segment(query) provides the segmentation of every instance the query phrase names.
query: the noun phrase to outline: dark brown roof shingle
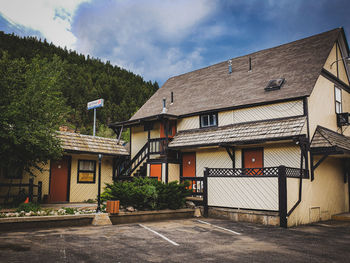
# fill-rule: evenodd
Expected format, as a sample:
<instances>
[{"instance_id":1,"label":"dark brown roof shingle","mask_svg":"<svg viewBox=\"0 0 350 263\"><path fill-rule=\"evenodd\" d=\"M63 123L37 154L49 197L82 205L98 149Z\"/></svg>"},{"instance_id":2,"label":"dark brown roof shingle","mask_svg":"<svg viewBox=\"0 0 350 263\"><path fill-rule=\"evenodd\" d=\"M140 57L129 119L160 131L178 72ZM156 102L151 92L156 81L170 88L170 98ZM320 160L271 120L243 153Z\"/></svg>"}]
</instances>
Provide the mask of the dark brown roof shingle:
<instances>
[{"instance_id":1,"label":"dark brown roof shingle","mask_svg":"<svg viewBox=\"0 0 350 263\"><path fill-rule=\"evenodd\" d=\"M164 85L144 104L130 120L134 120L160 114L162 110L162 99L167 98L167 113L178 116L205 111L239 106L300 97L310 95L317 79L333 45L343 29L339 28L324 33L279 46L232 59L232 73L228 75L228 65L227 61L168 79ZM266 91L264 89L269 81L278 78L285 78L285 82L280 90ZM170 106L170 92L174 92L174 103ZM250 57L252 62L252 70L248 72L248 63Z\"/></svg>"}]
</instances>

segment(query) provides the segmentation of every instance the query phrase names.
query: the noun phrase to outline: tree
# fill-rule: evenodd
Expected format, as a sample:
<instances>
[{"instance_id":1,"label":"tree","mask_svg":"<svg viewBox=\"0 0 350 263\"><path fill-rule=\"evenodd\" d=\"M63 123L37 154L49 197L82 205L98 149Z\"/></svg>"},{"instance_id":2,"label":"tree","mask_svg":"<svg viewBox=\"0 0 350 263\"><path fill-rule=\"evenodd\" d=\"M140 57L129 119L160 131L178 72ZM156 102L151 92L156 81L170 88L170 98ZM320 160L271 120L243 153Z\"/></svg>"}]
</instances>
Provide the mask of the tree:
<instances>
[{"instance_id":1,"label":"tree","mask_svg":"<svg viewBox=\"0 0 350 263\"><path fill-rule=\"evenodd\" d=\"M32 174L31 168L35 168L40 170L40 164L44 164L51 159L58 159L62 154L62 150L58 139L55 134L59 126L64 123L67 110L64 99L61 93L61 80L63 69L63 62L55 55L51 61L37 57L32 59L31 63L27 63L22 59L10 59L5 52L0 60L0 72L1 76L0 85L0 156L0 168L6 173L8 177L16 176L15 172L19 167Z\"/></svg>"}]
</instances>

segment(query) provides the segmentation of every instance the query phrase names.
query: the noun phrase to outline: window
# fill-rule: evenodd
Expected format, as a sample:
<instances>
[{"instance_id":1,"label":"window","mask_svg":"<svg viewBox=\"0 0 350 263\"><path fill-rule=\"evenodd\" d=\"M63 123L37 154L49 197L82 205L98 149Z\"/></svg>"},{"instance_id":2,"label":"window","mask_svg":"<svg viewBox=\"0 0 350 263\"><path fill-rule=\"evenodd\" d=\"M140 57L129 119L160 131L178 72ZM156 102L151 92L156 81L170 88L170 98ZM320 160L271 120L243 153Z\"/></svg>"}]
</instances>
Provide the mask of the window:
<instances>
[{"instance_id":1,"label":"window","mask_svg":"<svg viewBox=\"0 0 350 263\"><path fill-rule=\"evenodd\" d=\"M78 175L77 182L80 183L95 183L96 167L96 161L92 160L79 160L78 163Z\"/></svg>"},{"instance_id":2,"label":"window","mask_svg":"<svg viewBox=\"0 0 350 263\"><path fill-rule=\"evenodd\" d=\"M335 109L336 113L342 113L342 98L341 89L335 86Z\"/></svg>"},{"instance_id":3,"label":"window","mask_svg":"<svg viewBox=\"0 0 350 263\"><path fill-rule=\"evenodd\" d=\"M211 114L203 115L200 116L200 127L202 128L215 126L219 125L217 123L217 114L215 113Z\"/></svg>"}]
</instances>

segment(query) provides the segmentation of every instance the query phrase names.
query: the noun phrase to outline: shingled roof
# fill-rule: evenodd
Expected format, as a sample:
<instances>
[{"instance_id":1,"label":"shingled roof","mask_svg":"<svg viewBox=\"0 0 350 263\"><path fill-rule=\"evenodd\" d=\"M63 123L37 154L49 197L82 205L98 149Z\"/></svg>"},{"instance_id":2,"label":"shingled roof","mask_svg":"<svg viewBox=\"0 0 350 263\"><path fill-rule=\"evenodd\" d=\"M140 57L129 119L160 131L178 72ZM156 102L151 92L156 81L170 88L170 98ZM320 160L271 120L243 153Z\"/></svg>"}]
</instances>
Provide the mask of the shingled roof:
<instances>
[{"instance_id":1,"label":"shingled roof","mask_svg":"<svg viewBox=\"0 0 350 263\"><path fill-rule=\"evenodd\" d=\"M344 34L342 27L330 31L293 42L232 59L232 73L228 74L228 62L226 61L204 68L168 79L164 85L142 106L130 120L142 119L154 115L159 115L162 111L162 99L167 98L167 114L179 116L206 111L233 107L302 97L310 95L323 66L335 42L341 33ZM269 92L264 90L269 80L285 77L285 82L281 89ZM170 105L171 91L174 95L174 103ZM249 57L251 58L252 70L248 70Z\"/></svg>"},{"instance_id":2,"label":"shingled roof","mask_svg":"<svg viewBox=\"0 0 350 263\"><path fill-rule=\"evenodd\" d=\"M275 120L271 120L236 124L213 128L182 131L178 132L169 144L170 149L171 148L192 147L217 145L224 144L239 144L244 142L248 142L266 140L266 141L293 137L294 136L298 136L306 133L305 125L306 117L302 116L303 117L294 117Z\"/></svg>"},{"instance_id":3,"label":"shingled roof","mask_svg":"<svg viewBox=\"0 0 350 263\"><path fill-rule=\"evenodd\" d=\"M122 145L117 143L117 139L113 139L94 136L84 135L76 133L65 132L59 131L57 136L61 141L62 148L66 151L72 152L89 153L95 154L118 155L129 155L127 149Z\"/></svg>"},{"instance_id":4,"label":"shingled roof","mask_svg":"<svg viewBox=\"0 0 350 263\"><path fill-rule=\"evenodd\" d=\"M317 126L316 130L311 143L311 149L324 148L339 148L345 150L350 151L350 137L346 136L343 135L328 129L321 126Z\"/></svg>"}]
</instances>

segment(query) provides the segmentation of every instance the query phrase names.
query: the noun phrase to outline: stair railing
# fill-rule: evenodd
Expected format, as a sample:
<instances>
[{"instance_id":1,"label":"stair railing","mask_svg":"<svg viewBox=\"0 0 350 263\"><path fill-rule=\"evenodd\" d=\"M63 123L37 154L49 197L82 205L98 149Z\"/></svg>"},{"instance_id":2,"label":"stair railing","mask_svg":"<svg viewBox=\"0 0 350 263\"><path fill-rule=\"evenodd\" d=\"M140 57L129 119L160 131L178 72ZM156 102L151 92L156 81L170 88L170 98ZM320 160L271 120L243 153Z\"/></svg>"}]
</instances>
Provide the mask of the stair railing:
<instances>
[{"instance_id":1,"label":"stair railing","mask_svg":"<svg viewBox=\"0 0 350 263\"><path fill-rule=\"evenodd\" d=\"M149 156L155 154L159 154L161 155L166 154L167 150L167 142L168 142L167 138L156 138L154 139L149 139L145 144L133 158L125 165L123 169L120 173L120 176L129 176L143 163L146 158L149 158Z\"/></svg>"},{"instance_id":2,"label":"stair railing","mask_svg":"<svg viewBox=\"0 0 350 263\"><path fill-rule=\"evenodd\" d=\"M124 168L120 173L120 176L130 176L149 155L149 142L146 142L146 143L133 158L128 162Z\"/></svg>"}]
</instances>

